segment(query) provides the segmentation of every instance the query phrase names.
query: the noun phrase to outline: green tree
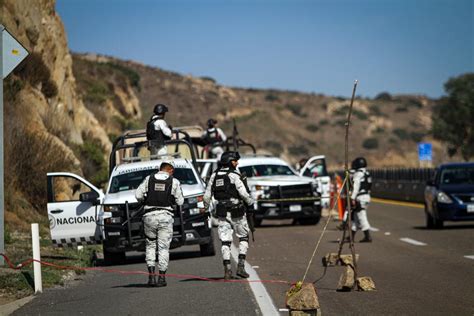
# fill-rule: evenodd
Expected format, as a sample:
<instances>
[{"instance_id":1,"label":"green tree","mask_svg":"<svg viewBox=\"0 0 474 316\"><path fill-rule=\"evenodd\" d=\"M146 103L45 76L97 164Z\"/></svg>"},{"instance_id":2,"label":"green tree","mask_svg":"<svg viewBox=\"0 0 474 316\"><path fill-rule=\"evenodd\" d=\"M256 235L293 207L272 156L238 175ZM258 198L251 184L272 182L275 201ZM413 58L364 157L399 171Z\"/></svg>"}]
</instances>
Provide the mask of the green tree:
<instances>
[{"instance_id":1,"label":"green tree","mask_svg":"<svg viewBox=\"0 0 474 316\"><path fill-rule=\"evenodd\" d=\"M435 108L432 115L433 121L432 133L434 137L447 143L448 149L448 154L451 156L459 152L467 162L474 154L474 83L474 73L468 73L449 79L445 84L445 90L449 96L443 98Z\"/></svg>"}]
</instances>

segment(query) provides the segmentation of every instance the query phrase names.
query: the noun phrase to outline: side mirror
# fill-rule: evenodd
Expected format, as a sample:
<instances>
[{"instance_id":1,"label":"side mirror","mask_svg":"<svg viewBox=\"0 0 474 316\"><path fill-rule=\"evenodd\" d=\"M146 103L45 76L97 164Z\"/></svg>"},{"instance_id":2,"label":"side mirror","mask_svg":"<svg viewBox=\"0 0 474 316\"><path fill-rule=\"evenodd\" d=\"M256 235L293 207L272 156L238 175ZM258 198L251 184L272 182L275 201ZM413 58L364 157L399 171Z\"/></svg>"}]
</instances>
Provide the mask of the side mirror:
<instances>
[{"instance_id":1,"label":"side mirror","mask_svg":"<svg viewBox=\"0 0 474 316\"><path fill-rule=\"evenodd\" d=\"M91 192L85 192L80 194L79 198L81 202L89 202L95 205L99 204L98 197L99 199L99 194L93 191L89 191Z\"/></svg>"}]
</instances>

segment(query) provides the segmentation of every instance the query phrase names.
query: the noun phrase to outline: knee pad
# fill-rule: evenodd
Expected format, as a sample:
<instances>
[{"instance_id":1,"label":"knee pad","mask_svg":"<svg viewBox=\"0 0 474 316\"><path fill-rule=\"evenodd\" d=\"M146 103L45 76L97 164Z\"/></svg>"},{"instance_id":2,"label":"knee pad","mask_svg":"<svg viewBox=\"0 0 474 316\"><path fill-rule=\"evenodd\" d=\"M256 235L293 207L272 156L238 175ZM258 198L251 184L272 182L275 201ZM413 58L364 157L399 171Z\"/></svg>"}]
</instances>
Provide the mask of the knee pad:
<instances>
[{"instance_id":1,"label":"knee pad","mask_svg":"<svg viewBox=\"0 0 474 316\"><path fill-rule=\"evenodd\" d=\"M245 242L243 241L248 242L249 242L249 236L247 235L248 236L240 237L239 240L241 242Z\"/></svg>"},{"instance_id":2,"label":"knee pad","mask_svg":"<svg viewBox=\"0 0 474 316\"><path fill-rule=\"evenodd\" d=\"M222 246L226 246L230 248L231 246L231 241L222 241Z\"/></svg>"},{"instance_id":3,"label":"knee pad","mask_svg":"<svg viewBox=\"0 0 474 316\"><path fill-rule=\"evenodd\" d=\"M150 238L147 236L145 236L146 240L152 242L152 241L156 241L158 239L156 238Z\"/></svg>"}]
</instances>

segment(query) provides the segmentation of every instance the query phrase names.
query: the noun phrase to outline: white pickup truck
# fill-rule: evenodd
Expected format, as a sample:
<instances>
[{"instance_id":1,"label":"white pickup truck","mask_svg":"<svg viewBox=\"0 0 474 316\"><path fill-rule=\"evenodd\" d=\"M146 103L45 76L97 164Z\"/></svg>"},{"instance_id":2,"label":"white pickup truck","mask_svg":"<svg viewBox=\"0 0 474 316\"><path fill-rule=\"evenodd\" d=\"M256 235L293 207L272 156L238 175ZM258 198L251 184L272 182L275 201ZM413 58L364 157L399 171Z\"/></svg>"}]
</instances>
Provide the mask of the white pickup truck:
<instances>
[{"instance_id":1,"label":"white pickup truck","mask_svg":"<svg viewBox=\"0 0 474 316\"><path fill-rule=\"evenodd\" d=\"M137 201L135 197L135 190L146 176L157 171L161 163L160 159L116 164L118 153L117 148L137 149L124 141L122 146L115 144L111 156L111 171L106 194L86 180L75 174L64 172L47 173L47 182L48 212L52 242L58 246L74 246L84 244L91 244L102 243L105 262L111 264L124 261L126 251L143 251L145 247L145 238L142 232L143 227L141 219L143 208ZM203 182L196 169L192 159L177 158L173 160L175 167L174 177L181 182L185 202L181 209L175 212L173 237L171 247L175 248L184 245L200 245L201 255L214 255L215 252L208 211L204 209L203 198L205 187ZM180 143L187 143L182 141L173 141L173 148Z\"/></svg>"},{"instance_id":2,"label":"white pickup truck","mask_svg":"<svg viewBox=\"0 0 474 316\"><path fill-rule=\"evenodd\" d=\"M257 201L254 205L255 211L255 223L258 227L264 219L293 219L304 225L318 224L321 216L321 203L319 194L314 180L310 178L301 176L284 161L280 158L264 156L253 155L251 156L243 156L239 161L238 170L247 177L247 181L252 197ZM216 164L209 161L202 169L201 176L207 180L212 172L216 168Z\"/></svg>"}]
</instances>

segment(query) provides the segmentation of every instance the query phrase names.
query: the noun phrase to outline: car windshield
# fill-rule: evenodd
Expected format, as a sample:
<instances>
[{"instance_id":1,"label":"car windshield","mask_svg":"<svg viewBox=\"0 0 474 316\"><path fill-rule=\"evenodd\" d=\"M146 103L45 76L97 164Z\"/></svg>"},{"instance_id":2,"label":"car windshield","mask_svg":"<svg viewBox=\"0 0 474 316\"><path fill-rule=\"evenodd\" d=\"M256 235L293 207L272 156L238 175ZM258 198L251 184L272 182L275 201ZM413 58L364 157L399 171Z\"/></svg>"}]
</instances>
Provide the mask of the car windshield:
<instances>
[{"instance_id":1,"label":"car windshield","mask_svg":"<svg viewBox=\"0 0 474 316\"><path fill-rule=\"evenodd\" d=\"M118 175L112 178L109 193L115 193L123 191L132 190L136 189L142 182L145 177L156 172L156 169L149 169L147 170L143 170L130 172L125 174ZM175 168L173 176L179 180L182 185L192 185L197 184L197 180L191 168Z\"/></svg>"},{"instance_id":2,"label":"car windshield","mask_svg":"<svg viewBox=\"0 0 474 316\"><path fill-rule=\"evenodd\" d=\"M474 184L474 166L470 167L456 167L443 169L441 173L441 179L440 183L444 185L449 185L456 184L454 185L467 184Z\"/></svg>"},{"instance_id":3,"label":"car windshield","mask_svg":"<svg viewBox=\"0 0 474 316\"><path fill-rule=\"evenodd\" d=\"M284 165L251 165L253 166L238 167L242 174L250 178L251 177L273 176L280 175L296 175L288 166Z\"/></svg>"}]
</instances>

